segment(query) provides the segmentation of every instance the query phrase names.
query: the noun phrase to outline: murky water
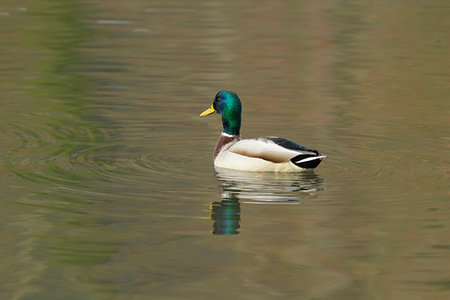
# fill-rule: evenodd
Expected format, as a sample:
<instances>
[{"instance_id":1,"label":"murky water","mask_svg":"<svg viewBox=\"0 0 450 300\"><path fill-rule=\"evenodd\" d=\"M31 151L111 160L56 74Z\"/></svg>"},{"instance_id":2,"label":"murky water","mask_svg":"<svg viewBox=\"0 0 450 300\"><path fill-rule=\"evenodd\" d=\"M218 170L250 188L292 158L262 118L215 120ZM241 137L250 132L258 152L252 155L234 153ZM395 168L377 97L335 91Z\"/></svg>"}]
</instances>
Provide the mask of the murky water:
<instances>
[{"instance_id":1,"label":"murky water","mask_svg":"<svg viewBox=\"0 0 450 300\"><path fill-rule=\"evenodd\" d=\"M449 39L449 1L403 1L385 2L363 1L229 1L35 1L2 1L0 7L0 88L2 92L0 116L0 230L2 238L0 249L0 299L443 299L450 297L449 170ZM212 170L212 154L221 126L218 116L199 118L199 113L209 106L216 92L225 88L236 90L243 101L243 137L274 135L285 137L326 153L327 159L314 171L294 175L251 174Z\"/></svg>"}]
</instances>

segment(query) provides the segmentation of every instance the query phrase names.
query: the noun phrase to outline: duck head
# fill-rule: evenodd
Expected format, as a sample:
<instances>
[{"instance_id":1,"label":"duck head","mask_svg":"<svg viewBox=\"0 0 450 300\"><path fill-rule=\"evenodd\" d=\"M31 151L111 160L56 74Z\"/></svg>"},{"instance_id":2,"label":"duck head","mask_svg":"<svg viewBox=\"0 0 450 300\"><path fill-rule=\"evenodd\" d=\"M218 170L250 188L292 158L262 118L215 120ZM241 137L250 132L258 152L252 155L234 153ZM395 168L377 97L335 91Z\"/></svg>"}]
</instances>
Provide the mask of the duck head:
<instances>
[{"instance_id":1,"label":"duck head","mask_svg":"<svg viewBox=\"0 0 450 300\"><path fill-rule=\"evenodd\" d=\"M241 117L241 102L237 94L230 90L222 90L216 94L213 103L210 108L209 108L200 114L201 117L206 116L213 113L219 113L222 117L223 128L223 132L230 135L240 135Z\"/></svg>"}]
</instances>

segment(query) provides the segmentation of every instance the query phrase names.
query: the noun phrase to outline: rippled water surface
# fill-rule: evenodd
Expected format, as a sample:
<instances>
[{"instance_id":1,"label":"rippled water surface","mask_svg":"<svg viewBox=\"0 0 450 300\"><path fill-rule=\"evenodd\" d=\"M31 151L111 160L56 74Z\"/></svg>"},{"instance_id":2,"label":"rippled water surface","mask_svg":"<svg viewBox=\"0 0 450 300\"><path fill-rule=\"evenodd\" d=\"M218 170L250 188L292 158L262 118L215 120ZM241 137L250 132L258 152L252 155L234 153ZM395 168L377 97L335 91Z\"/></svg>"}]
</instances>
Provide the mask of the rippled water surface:
<instances>
[{"instance_id":1,"label":"rippled water surface","mask_svg":"<svg viewBox=\"0 0 450 300\"><path fill-rule=\"evenodd\" d=\"M229 1L4 1L0 4L0 84L1 94L0 125L0 230L2 238L0 249L0 299L429 299L450 298L449 85L449 1ZM212 169L212 152L222 125L217 115L200 119L199 113L209 107L217 90L235 89L243 101L243 137L278 135L325 153L328 157L315 171L292 175L232 172Z\"/></svg>"}]
</instances>

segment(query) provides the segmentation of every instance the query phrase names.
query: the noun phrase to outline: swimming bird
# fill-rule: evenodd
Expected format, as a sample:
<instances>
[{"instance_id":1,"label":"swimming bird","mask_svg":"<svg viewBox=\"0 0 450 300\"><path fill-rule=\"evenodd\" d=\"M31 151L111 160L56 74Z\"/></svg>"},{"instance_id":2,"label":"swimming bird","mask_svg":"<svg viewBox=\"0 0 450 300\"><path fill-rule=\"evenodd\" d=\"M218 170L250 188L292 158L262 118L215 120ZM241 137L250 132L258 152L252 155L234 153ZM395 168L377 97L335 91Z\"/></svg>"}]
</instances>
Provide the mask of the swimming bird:
<instances>
[{"instance_id":1,"label":"swimming bird","mask_svg":"<svg viewBox=\"0 0 450 300\"><path fill-rule=\"evenodd\" d=\"M241 139L240 133L242 104L237 94L230 90L223 90L217 93L211 106L200 114L201 118L214 113L218 113L222 116L223 131L219 137L213 154L214 164L215 168L222 168L246 171L273 172L296 172L308 169L315 169L326 156L320 153L316 150L309 149L296 143L286 139L272 136L249 139Z\"/></svg>"}]
</instances>

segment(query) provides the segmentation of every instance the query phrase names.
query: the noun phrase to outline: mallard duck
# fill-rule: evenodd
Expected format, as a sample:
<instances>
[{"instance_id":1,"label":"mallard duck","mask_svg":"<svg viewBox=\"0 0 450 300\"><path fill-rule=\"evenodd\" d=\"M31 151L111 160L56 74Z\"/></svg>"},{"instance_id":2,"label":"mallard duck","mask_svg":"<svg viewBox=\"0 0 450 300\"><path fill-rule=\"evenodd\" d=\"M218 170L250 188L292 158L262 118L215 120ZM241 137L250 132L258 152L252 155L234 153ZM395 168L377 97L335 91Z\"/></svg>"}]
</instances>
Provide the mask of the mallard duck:
<instances>
[{"instance_id":1,"label":"mallard duck","mask_svg":"<svg viewBox=\"0 0 450 300\"><path fill-rule=\"evenodd\" d=\"M213 103L210 107L199 115L203 117L214 113L218 113L222 116L223 130L217 142L214 152L213 158L215 167L245 171L274 172L296 172L308 169L316 168L326 156L315 150L309 149L305 147L286 139L278 137L263 137L252 139L241 139L240 133L241 121L241 102L238 96L235 92L228 90L222 90L216 94Z\"/></svg>"}]
</instances>

